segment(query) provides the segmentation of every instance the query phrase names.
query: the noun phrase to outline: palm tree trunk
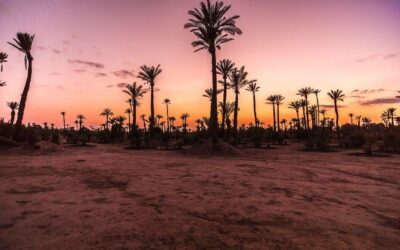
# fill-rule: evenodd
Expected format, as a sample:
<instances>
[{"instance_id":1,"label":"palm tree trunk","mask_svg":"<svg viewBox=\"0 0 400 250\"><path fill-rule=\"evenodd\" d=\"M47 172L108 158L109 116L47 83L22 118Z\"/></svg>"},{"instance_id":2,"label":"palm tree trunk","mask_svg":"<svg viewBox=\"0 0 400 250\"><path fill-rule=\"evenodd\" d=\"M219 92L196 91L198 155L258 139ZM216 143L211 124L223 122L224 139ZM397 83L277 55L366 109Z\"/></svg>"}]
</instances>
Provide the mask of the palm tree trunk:
<instances>
[{"instance_id":1,"label":"palm tree trunk","mask_svg":"<svg viewBox=\"0 0 400 250\"><path fill-rule=\"evenodd\" d=\"M316 120L318 121L316 121L316 125L318 128L320 119L320 114L319 101L318 94L316 94L317 108L317 112L318 112L316 116Z\"/></svg>"},{"instance_id":2,"label":"palm tree trunk","mask_svg":"<svg viewBox=\"0 0 400 250\"><path fill-rule=\"evenodd\" d=\"M166 106L167 120L167 131L170 132L170 128L169 113L168 105L166 102Z\"/></svg>"},{"instance_id":3,"label":"palm tree trunk","mask_svg":"<svg viewBox=\"0 0 400 250\"><path fill-rule=\"evenodd\" d=\"M336 126L337 134L338 138L340 138L339 123L339 116L337 104L337 102L335 99L334 104L335 108L336 120Z\"/></svg>"},{"instance_id":4,"label":"palm tree trunk","mask_svg":"<svg viewBox=\"0 0 400 250\"><path fill-rule=\"evenodd\" d=\"M130 132L131 128L131 119L130 116L131 118L131 113L128 113L128 134Z\"/></svg>"},{"instance_id":5,"label":"palm tree trunk","mask_svg":"<svg viewBox=\"0 0 400 250\"><path fill-rule=\"evenodd\" d=\"M297 121L297 128L299 131L300 125L299 112L298 108L296 111Z\"/></svg>"},{"instance_id":6,"label":"palm tree trunk","mask_svg":"<svg viewBox=\"0 0 400 250\"><path fill-rule=\"evenodd\" d=\"M65 115L63 115L63 123L64 133L66 130L66 126L65 119Z\"/></svg>"},{"instance_id":7,"label":"palm tree trunk","mask_svg":"<svg viewBox=\"0 0 400 250\"><path fill-rule=\"evenodd\" d=\"M17 119L13 136L14 140L18 140L20 131L21 130L24 113L28 94L30 86L32 75L32 63L33 59L29 51L26 55L28 62L28 70L27 77L23 92L21 96L18 112Z\"/></svg>"},{"instance_id":8,"label":"palm tree trunk","mask_svg":"<svg viewBox=\"0 0 400 250\"><path fill-rule=\"evenodd\" d=\"M10 124L13 125L14 123L15 116L15 112L13 109L11 112Z\"/></svg>"},{"instance_id":9,"label":"palm tree trunk","mask_svg":"<svg viewBox=\"0 0 400 250\"><path fill-rule=\"evenodd\" d=\"M309 119L308 104L308 98L306 94L305 99L306 104L305 106L306 110L306 114L305 114L306 116L306 121L305 119L306 127L307 131L309 128Z\"/></svg>"},{"instance_id":10,"label":"palm tree trunk","mask_svg":"<svg viewBox=\"0 0 400 250\"><path fill-rule=\"evenodd\" d=\"M238 130L237 132L238 120L238 89L236 85L235 97L235 101L234 118L234 128L233 132L234 138L234 144L237 144L237 134Z\"/></svg>"},{"instance_id":11,"label":"palm tree trunk","mask_svg":"<svg viewBox=\"0 0 400 250\"><path fill-rule=\"evenodd\" d=\"M302 109L303 113L304 127L305 131L307 129L306 122L305 105L304 107L303 105Z\"/></svg>"},{"instance_id":12,"label":"palm tree trunk","mask_svg":"<svg viewBox=\"0 0 400 250\"><path fill-rule=\"evenodd\" d=\"M210 116L211 114L210 121L210 130L213 142L214 143L218 142L217 141L218 133L218 119L217 114L218 116L217 109L217 82L216 61L216 51L214 47L210 47L210 51L212 59L212 85L213 93L212 91L211 109Z\"/></svg>"},{"instance_id":13,"label":"palm tree trunk","mask_svg":"<svg viewBox=\"0 0 400 250\"><path fill-rule=\"evenodd\" d=\"M152 82L150 83L151 91L151 109L150 122L150 126L149 124L150 132L153 127L154 127L155 123L154 116L154 83Z\"/></svg>"},{"instance_id":14,"label":"palm tree trunk","mask_svg":"<svg viewBox=\"0 0 400 250\"><path fill-rule=\"evenodd\" d=\"M137 125L136 126L137 122L136 117L137 116L136 109L136 104L135 102L132 106L133 110L132 108L132 131L136 131Z\"/></svg>"},{"instance_id":15,"label":"palm tree trunk","mask_svg":"<svg viewBox=\"0 0 400 250\"><path fill-rule=\"evenodd\" d=\"M255 122L255 126L258 127L258 122L256 110L256 97L254 92L253 94L253 106L254 116Z\"/></svg>"},{"instance_id":16,"label":"palm tree trunk","mask_svg":"<svg viewBox=\"0 0 400 250\"><path fill-rule=\"evenodd\" d=\"M277 101L277 123L278 131L280 131L280 123L279 108L279 104Z\"/></svg>"},{"instance_id":17,"label":"palm tree trunk","mask_svg":"<svg viewBox=\"0 0 400 250\"><path fill-rule=\"evenodd\" d=\"M275 105L273 101L272 105L273 107L273 129L275 133L276 131L276 118L275 109Z\"/></svg>"},{"instance_id":18,"label":"palm tree trunk","mask_svg":"<svg viewBox=\"0 0 400 250\"><path fill-rule=\"evenodd\" d=\"M222 120L221 124L222 132L222 137L224 137L225 127L226 106L227 90L227 77L225 76L223 77L224 85L223 94L223 98L222 115Z\"/></svg>"}]
</instances>

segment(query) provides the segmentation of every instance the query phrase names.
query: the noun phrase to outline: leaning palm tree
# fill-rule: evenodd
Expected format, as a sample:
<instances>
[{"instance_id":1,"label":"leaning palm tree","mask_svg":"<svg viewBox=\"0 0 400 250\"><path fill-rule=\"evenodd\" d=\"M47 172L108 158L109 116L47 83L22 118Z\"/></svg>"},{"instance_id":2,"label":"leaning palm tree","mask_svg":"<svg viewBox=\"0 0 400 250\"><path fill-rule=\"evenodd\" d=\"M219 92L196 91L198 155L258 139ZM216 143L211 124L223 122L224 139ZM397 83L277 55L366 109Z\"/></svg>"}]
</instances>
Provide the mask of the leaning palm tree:
<instances>
[{"instance_id":1,"label":"leaning palm tree","mask_svg":"<svg viewBox=\"0 0 400 250\"><path fill-rule=\"evenodd\" d=\"M154 127L155 123L154 102L154 90L155 80L156 78L162 71L160 64L156 67L152 66L150 67L146 65L142 65L140 68L140 71L138 75L138 78L142 79L146 83L150 85L151 97L150 96L151 105L150 124L150 129Z\"/></svg>"},{"instance_id":2,"label":"leaning palm tree","mask_svg":"<svg viewBox=\"0 0 400 250\"><path fill-rule=\"evenodd\" d=\"M114 115L114 113L110 110L112 109L106 108L100 113L101 116L105 116L106 118L106 123L105 121L106 127L106 129L110 129L109 128L110 117Z\"/></svg>"},{"instance_id":3,"label":"leaning palm tree","mask_svg":"<svg viewBox=\"0 0 400 250\"><path fill-rule=\"evenodd\" d=\"M320 112L320 108L318 94L322 91L318 89L313 89L313 92L311 93L315 94L316 98L316 103L317 111L315 119L316 119L316 126L318 126L320 121L320 115L319 117Z\"/></svg>"},{"instance_id":4,"label":"leaning palm tree","mask_svg":"<svg viewBox=\"0 0 400 250\"><path fill-rule=\"evenodd\" d=\"M137 107L140 105L139 100L139 99L143 97L143 96L146 92L146 90L144 90L142 85L137 85L135 81L134 83L130 84L126 84L124 89L123 92L129 95L131 101L132 117L132 130L135 130L136 132L137 127L137 123L136 119L137 113Z\"/></svg>"},{"instance_id":5,"label":"leaning palm tree","mask_svg":"<svg viewBox=\"0 0 400 250\"><path fill-rule=\"evenodd\" d=\"M259 121L257 117L256 108L256 93L260 88L257 84L257 82L255 81L250 83L249 83L246 89L246 90L251 92L252 93L253 101L253 109L255 124L257 128L259 125Z\"/></svg>"},{"instance_id":6,"label":"leaning palm tree","mask_svg":"<svg viewBox=\"0 0 400 250\"><path fill-rule=\"evenodd\" d=\"M16 38L14 38L14 43L10 42L8 43L17 49L25 54L25 66L28 70L27 77L23 91L21 97L19 104L18 114L13 136L16 141L18 139L22 124L26 103L29 90L32 76L32 64L33 58L31 54L31 50L34 38L34 36L27 33L17 33Z\"/></svg>"},{"instance_id":7,"label":"leaning palm tree","mask_svg":"<svg viewBox=\"0 0 400 250\"><path fill-rule=\"evenodd\" d=\"M3 63L7 62L8 55L6 53L2 52L0 52L0 72L4 71L3 70Z\"/></svg>"},{"instance_id":8,"label":"leaning palm tree","mask_svg":"<svg viewBox=\"0 0 400 250\"><path fill-rule=\"evenodd\" d=\"M166 115L167 127L167 132L170 132L170 127L169 112L169 104L171 104L171 103L170 99L166 98L163 100L163 104L167 105L166 106L166 113L167 117Z\"/></svg>"},{"instance_id":9,"label":"leaning palm tree","mask_svg":"<svg viewBox=\"0 0 400 250\"><path fill-rule=\"evenodd\" d=\"M196 40L192 42L192 46L196 48L195 52L202 50L206 50L211 54L212 76L212 87L213 91L210 114L210 130L214 143L216 143L218 134L217 93L217 65L216 50L220 49L222 44L233 40L232 36L242 34L242 32L236 25L236 21L239 17L238 14L227 18L226 14L232 6L226 5L222 2L218 1L212 3L208 0L205 2L200 2L200 9L195 8L187 13L191 16L190 17L184 27L189 29L196 36Z\"/></svg>"},{"instance_id":10,"label":"leaning palm tree","mask_svg":"<svg viewBox=\"0 0 400 250\"><path fill-rule=\"evenodd\" d=\"M80 114L78 114L77 117L77 122L79 125L79 131L81 131L83 123L86 118L84 115Z\"/></svg>"},{"instance_id":11,"label":"leaning palm tree","mask_svg":"<svg viewBox=\"0 0 400 250\"><path fill-rule=\"evenodd\" d=\"M297 117L296 124L297 129L301 128L300 127L300 123L299 110L301 106L301 102L299 101L293 101L289 103L289 108L295 110L296 114L296 119Z\"/></svg>"},{"instance_id":12,"label":"leaning palm tree","mask_svg":"<svg viewBox=\"0 0 400 250\"><path fill-rule=\"evenodd\" d=\"M126 108L128 109L125 109L124 114L125 112L128 116L128 133L130 132L131 126L131 116L132 110L130 108Z\"/></svg>"},{"instance_id":13,"label":"leaning palm tree","mask_svg":"<svg viewBox=\"0 0 400 250\"><path fill-rule=\"evenodd\" d=\"M334 101L334 105L336 117L336 126L337 134L338 138L340 138L339 117L338 106L337 102L340 101L344 101L344 96L345 96L342 90L336 89L338 90L331 90L331 91L327 93L330 98Z\"/></svg>"},{"instance_id":14,"label":"leaning palm tree","mask_svg":"<svg viewBox=\"0 0 400 250\"><path fill-rule=\"evenodd\" d=\"M305 87L298 90L297 96L298 95L304 97L305 101L305 115L306 113L305 120L305 126L308 131L309 128L309 118L308 113L309 115L308 106L308 96L313 93L313 89L310 87Z\"/></svg>"},{"instance_id":15,"label":"leaning palm tree","mask_svg":"<svg viewBox=\"0 0 400 250\"><path fill-rule=\"evenodd\" d=\"M238 119L239 103L239 99L240 89L245 86L249 84L253 83L257 80L247 80L247 78L248 72L245 71L245 67L243 65L240 69L236 68L234 69L229 77L230 81L230 88L234 89L235 96L235 100L234 121L234 129L233 133L234 137L234 142L236 145L237 141Z\"/></svg>"},{"instance_id":16,"label":"leaning palm tree","mask_svg":"<svg viewBox=\"0 0 400 250\"><path fill-rule=\"evenodd\" d=\"M275 95L271 95L266 99L268 102L268 103L272 104L273 110L273 129L275 133L276 130L276 116L275 107L276 101L276 97Z\"/></svg>"},{"instance_id":17,"label":"leaning palm tree","mask_svg":"<svg viewBox=\"0 0 400 250\"><path fill-rule=\"evenodd\" d=\"M283 96L279 94L280 95L275 95L275 101L277 109L277 119L278 131L280 131L280 116L279 105L283 103L281 102L286 98L284 97Z\"/></svg>"},{"instance_id":18,"label":"leaning palm tree","mask_svg":"<svg viewBox=\"0 0 400 250\"><path fill-rule=\"evenodd\" d=\"M226 103L227 95L227 87L228 89L227 80L229 75L235 66L235 63L228 59L223 59L218 62L216 66L217 68L217 74L221 75L223 79L222 83L223 85L223 99L222 104L225 108ZM226 115L225 110L227 109L223 108L222 109L222 120L221 124L222 132L222 137L224 137L225 123L226 118L225 115Z\"/></svg>"},{"instance_id":19,"label":"leaning palm tree","mask_svg":"<svg viewBox=\"0 0 400 250\"><path fill-rule=\"evenodd\" d=\"M13 125L14 123L15 115L15 111L18 107L19 106L18 102L7 102L7 106L11 109L10 124Z\"/></svg>"},{"instance_id":20,"label":"leaning palm tree","mask_svg":"<svg viewBox=\"0 0 400 250\"><path fill-rule=\"evenodd\" d=\"M354 114L353 113L349 113L349 114L351 125L353 125L353 120Z\"/></svg>"},{"instance_id":21,"label":"leaning palm tree","mask_svg":"<svg viewBox=\"0 0 400 250\"><path fill-rule=\"evenodd\" d=\"M65 118L66 112L64 111L63 110L60 114L62 115L63 121L63 127L64 133L66 131L66 127Z\"/></svg>"}]
</instances>

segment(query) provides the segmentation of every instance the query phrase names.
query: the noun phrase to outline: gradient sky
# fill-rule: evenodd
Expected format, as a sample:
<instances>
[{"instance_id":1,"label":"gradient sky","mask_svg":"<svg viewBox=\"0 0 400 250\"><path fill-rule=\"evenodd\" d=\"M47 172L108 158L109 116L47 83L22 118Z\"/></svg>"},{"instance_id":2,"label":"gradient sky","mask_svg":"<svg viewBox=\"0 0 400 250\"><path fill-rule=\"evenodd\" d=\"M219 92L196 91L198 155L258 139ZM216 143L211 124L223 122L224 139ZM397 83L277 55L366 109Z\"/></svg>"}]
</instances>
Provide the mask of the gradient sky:
<instances>
[{"instance_id":1,"label":"gradient sky","mask_svg":"<svg viewBox=\"0 0 400 250\"><path fill-rule=\"evenodd\" d=\"M33 78L25 115L25 122L46 122L61 125L60 111L67 111L67 121L71 126L78 112L87 116L87 123L96 126L105 121L99 114L103 108L109 107L117 114L122 114L128 105L124 102L127 98L117 83L140 81L135 75L140 65L161 65L163 72L155 84L158 90L155 94L156 114L165 115L165 109L161 102L166 96L172 100L171 113L177 117L185 111L191 115L190 121L209 114L209 101L202 96L204 89L211 87L210 58L206 51L194 52L190 44L194 36L182 27L188 18L187 11L199 5L199 0L139 0L133 1L79 0L0 0L0 50L9 54L9 59L0 75L0 79L7 82L7 86L0 89L0 116L9 119L9 110L5 105L5 101L18 101L25 82L24 56L8 44L18 31L36 34L33 51L34 65ZM272 108L264 103L267 95L280 93L286 97L281 117L289 119L295 115L287 108L287 102L300 98L296 95L297 89L307 86L321 89L321 104L332 105L326 94L327 90L339 88L345 91L346 97L341 110L343 122L348 121L347 113L351 112L378 120L381 112L389 106L399 107L400 103L392 103L396 90L400 89L400 1L378 0L300 1L226 0L233 7L229 13L241 15L237 24L244 34L224 46L217 54L218 59L231 58L238 66L245 65L251 79L257 79L261 88L257 95L258 118L265 123L271 123ZM250 92L241 90L239 122L252 122L252 100ZM149 94L143 98L139 113L149 114ZM328 115L333 117L334 111L329 108ZM233 101L233 92L229 91L229 99Z\"/></svg>"}]
</instances>

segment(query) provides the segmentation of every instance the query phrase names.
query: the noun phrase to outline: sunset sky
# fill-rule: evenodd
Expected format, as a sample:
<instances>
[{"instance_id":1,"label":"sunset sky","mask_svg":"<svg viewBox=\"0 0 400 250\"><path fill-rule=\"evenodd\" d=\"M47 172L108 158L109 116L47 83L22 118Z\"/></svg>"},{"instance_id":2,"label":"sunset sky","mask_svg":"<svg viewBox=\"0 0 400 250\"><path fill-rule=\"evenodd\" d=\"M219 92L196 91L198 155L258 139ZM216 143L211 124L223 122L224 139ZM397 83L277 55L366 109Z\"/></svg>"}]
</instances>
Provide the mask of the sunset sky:
<instances>
[{"instance_id":1,"label":"sunset sky","mask_svg":"<svg viewBox=\"0 0 400 250\"><path fill-rule=\"evenodd\" d=\"M170 112L178 118L183 111L190 114L189 122L209 114L209 101L202 96L205 89L211 87L210 55L205 51L194 53L190 43L195 37L182 27L188 18L187 11L199 5L200 0L84 0L0 0L0 51L10 54L0 79L7 82L7 86L0 88L0 117L10 118L6 102L19 100L25 81L24 55L7 44L19 31L35 34L33 53L33 79L23 122L54 123L59 127L62 122L60 111L66 111L67 122L72 126L77 114L82 113L87 117L87 124L97 126L105 121L99 115L104 107L110 107L118 116L128 107L125 100L129 97L121 91L120 83L143 82L135 76L140 65L161 65L163 72L155 83L158 90L155 94L156 114L166 115L162 100L167 97L171 99ZM300 1L228 0L224 3L232 5L229 15L237 14L241 16L237 23L244 33L225 45L217 54L218 59L229 58L239 66L245 65L251 79L257 79L261 88L257 95L257 108L259 119L267 124L271 122L272 108L264 102L269 94L281 94L286 97L281 117L289 119L295 116L293 111L286 108L288 103L299 98L296 93L299 88L307 86L321 89L320 103L327 105L333 104L326 94L330 89L341 89L347 94L341 110L341 122L349 121L347 113L366 116L378 122L381 111L389 107L397 107L400 114L400 103L394 100L396 90L400 90L400 0ZM251 93L242 89L240 97L240 109L239 118L241 123L253 122ZM143 98L139 113L149 114L149 93ZM233 91L229 90L229 100L233 101ZM334 117L334 111L329 108L328 115Z\"/></svg>"}]
</instances>

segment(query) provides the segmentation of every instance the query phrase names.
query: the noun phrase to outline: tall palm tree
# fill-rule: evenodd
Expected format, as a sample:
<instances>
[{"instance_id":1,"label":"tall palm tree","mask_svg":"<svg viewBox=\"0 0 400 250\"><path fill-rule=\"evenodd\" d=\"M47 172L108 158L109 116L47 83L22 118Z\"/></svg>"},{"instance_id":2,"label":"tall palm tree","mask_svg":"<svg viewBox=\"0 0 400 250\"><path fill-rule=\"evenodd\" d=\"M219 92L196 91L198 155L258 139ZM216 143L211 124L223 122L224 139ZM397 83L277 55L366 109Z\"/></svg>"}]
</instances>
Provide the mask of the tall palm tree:
<instances>
[{"instance_id":1,"label":"tall palm tree","mask_svg":"<svg viewBox=\"0 0 400 250\"><path fill-rule=\"evenodd\" d=\"M140 73L139 71L138 77L150 85L151 96L150 101L151 99L151 105L150 124L150 129L154 127L155 123L154 102L154 90L155 80L156 78L162 71L160 64L156 67L152 66L150 67L146 65L142 65L140 68Z\"/></svg>"},{"instance_id":2,"label":"tall palm tree","mask_svg":"<svg viewBox=\"0 0 400 250\"><path fill-rule=\"evenodd\" d=\"M256 93L260 88L257 84L257 82L255 81L250 83L249 83L246 89L246 90L251 92L252 93L253 101L253 109L255 124L257 128L259 125L259 121L257 117L256 108Z\"/></svg>"},{"instance_id":3,"label":"tall palm tree","mask_svg":"<svg viewBox=\"0 0 400 250\"><path fill-rule=\"evenodd\" d=\"M130 108L126 108L128 109L125 109L124 114L125 112L128 116L128 132L130 132L131 126L131 116L132 110Z\"/></svg>"},{"instance_id":4,"label":"tall palm tree","mask_svg":"<svg viewBox=\"0 0 400 250\"><path fill-rule=\"evenodd\" d=\"M63 121L63 127L64 133L66 131L66 127L65 118L66 112L64 111L63 110L60 114L62 115Z\"/></svg>"},{"instance_id":5,"label":"tall palm tree","mask_svg":"<svg viewBox=\"0 0 400 250\"><path fill-rule=\"evenodd\" d=\"M77 122L79 125L79 131L81 131L83 123L86 118L84 115L80 114L78 114L77 117Z\"/></svg>"},{"instance_id":6,"label":"tall palm tree","mask_svg":"<svg viewBox=\"0 0 400 250\"><path fill-rule=\"evenodd\" d=\"M127 94L128 94L131 100L132 112L132 130L136 131L137 127L137 123L136 119L137 113L137 108L139 105L139 99L143 97L143 96L146 92L146 90L144 90L142 85L137 85L135 81L134 83L125 85L125 89L122 91Z\"/></svg>"},{"instance_id":7,"label":"tall palm tree","mask_svg":"<svg viewBox=\"0 0 400 250\"><path fill-rule=\"evenodd\" d=\"M11 109L10 124L13 125L14 123L15 115L15 111L18 107L19 106L18 102L7 102L7 106Z\"/></svg>"},{"instance_id":8,"label":"tall palm tree","mask_svg":"<svg viewBox=\"0 0 400 250\"><path fill-rule=\"evenodd\" d=\"M229 77L230 81L230 88L234 89L235 96L235 100L234 121L234 129L233 133L234 137L234 142L236 145L237 141L238 119L239 103L239 99L240 89L245 86L249 84L253 83L257 80L247 80L247 78L248 72L245 71L245 67L243 65L240 69L236 68L234 69Z\"/></svg>"},{"instance_id":9,"label":"tall palm tree","mask_svg":"<svg viewBox=\"0 0 400 250\"><path fill-rule=\"evenodd\" d=\"M313 93L313 89L310 87L305 87L298 90L297 95L304 97L305 101L305 115L306 113L305 120L305 126L308 131L309 127L309 123L308 100L308 96Z\"/></svg>"},{"instance_id":10,"label":"tall palm tree","mask_svg":"<svg viewBox=\"0 0 400 250\"><path fill-rule=\"evenodd\" d=\"M276 131L276 116L275 107L276 101L276 97L275 95L271 95L266 99L271 105L272 103L273 111L273 129L275 133Z\"/></svg>"},{"instance_id":11,"label":"tall palm tree","mask_svg":"<svg viewBox=\"0 0 400 250\"><path fill-rule=\"evenodd\" d=\"M7 62L8 55L6 53L2 52L0 52L0 72L4 71L3 70L3 63Z\"/></svg>"},{"instance_id":12,"label":"tall palm tree","mask_svg":"<svg viewBox=\"0 0 400 250\"><path fill-rule=\"evenodd\" d=\"M351 125L353 125L353 120L354 114L353 113L349 113L349 116L351 120Z\"/></svg>"},{"instance_id":13,"label":"tall palm tree","mask_svg":"<svg viewBox=\"0 0 400 250\"><path fill-rule=\"evenodd\" d=\"M34 38L34 36L27 33L17 33L16 38L13 39L14 43L10 42L8 43L17 49L25 54L25 65L28 69L27 77L23 91L21 97L19 104L18 114L13 136L16 141L18 139L22 124L26 103L29 90L32 76L32 64L33 58L31 54L31 50Z\"/></svg>"},{"instance_id":14,"label":"tall palm tree","mask_svg":"<svg viewBox=\"0 0 400 250\"><path fill-rule=\"evenodd\" d=\"M280 95L275 95L275 101L277 109L277 119L278 131L280 131L280 116L279 105L283 103L281 102L286 98L284 97L283 96L279 94Z\"/></svg>"},{"instance_id":15,"label":"tall palm tree","mask_svg":"<svg viewBox=\"0 0 400 250\"><path fill-rule=\"evenodd\" d=\"M300 123L299 110L301 106L301 102L299 101L293 101L289 103L289 108L295 110L296 114L296 119L297 117L296 124L298 130L300 127Z\"/></svg>"},{"instance_id":16,"label":"tall palm tree","mask_svg":"<svg viewBox=\"0 0 400 250\"><path fill-rule=\"evenodd\" d=\"M308 102L304 99L301 99L300 103L302 108L303 116L303 125L305 130L307 129L306 118L307 120L306 115L306 107L308 106Z\"/></svg>"},{"instance_id":17,"label":"tall palm tree","mask_svg":"<svg viewBox=\"0 0 400 250\"><path fill-rule=\"evenodd\" d=\"M210 130L214 143L216 143L218 134L217 96L217 67L216 50L220 49L222 44L233 40L232 36L242 34L242 32L236 25L236 21L239 17L238 14L227 18L226 14L232 6L226 5L222 2L218 1L212 3L208 0L205 2L200 2L200 9L195 8L187 13L191 16L183 27L189 29L196 36L196 40L192 42L192 46L196 48L195 52L202 50L206 50L211 54L212 76L212 84L213 94L211 103L210 118Z\"/></svg>"},{"instance_id":18,"label":"tall palm tree","mask_svg":"<svg viewBox=\"0 0 400 250\"><path fill-rule=\"evenodd\" d=\"M106 127L106 129L109 129L109 123L110 119L109 118L115 114L110 110L112 109L106 108L100 113L101 116L105 116L106 118L106 123L105 121Z\"/></svg>"},{"instance_id":19,"label":"tall palm tree","mask_svg":"<svg viewBox=\"0 0 400 250\"><path fill-rule=\"evenodd\" d=\"M387 111L390 116L391 124L393 126L395 125L394 122L395 113L396 109L394 108L388 108Z\"/></svg>"},{"instance_id":20,"label":"tall palm tree","mask_svg":"<svg viewBox=\"0 0 400 250\"><path fill-rule=\"evenodd\" d=\"M310 105L309 112L311 116L312 122L312 128L315 128L318 122L317 121L317 107L316 105L312 105L311 107Z\"/></svg>"},{"instance_id":21,"label":"tall palm tree","mask_svg":"<svg viewBox=\"0 0 400 250\"><path fill-rule=\"evenodd\" d=\"M331 90L331 91L327 93L330 98L334 101L334 105L336 117L336 126L337 134L338 138L340 138L339 117L338 107L337 102L340 101L344 101L344 96L345 96L342 90L336 89L338 90Z\"/></svg>"},{"instance_id":22,"label":"tall palm tree","mask_svg":"<svg viewBox=\"0 0 400 250\"><path fill-rule=\"evenodd\" d=\"M316 126L319 126L320 118L319 113L320 115L320 108L318 94L322 91L318 89L313 89L313 94L315 94L316 98L316 105L317 109L316 113L317 111L316 116Z\"/></svg>"},{"instance_id":23,"label":"tall palm tree","mask_svg":"<svg viewBox=\"0 0 400 250\"><path fill-rule=\"evenodd\" d=\"M227 87L228 89L227 80L229 75L235 66L235 63L228 59L223 59L218 62L216 66L217 68L217 74L221 75L223 79L222 83L223 85L223 99L222 104L225 108L226 103L227 95ZM227 109L223 108L222 109L222 120L221 124L222 132L222 137L224 137L225 123L226 118L225 115L226 115L225 110Z\"/></svg>"},{"instance_id":24,"label":"tall palm tree","mask_svg":"<svg viewBox=\"0 0 400 250\"><path fill-rule=\"evenodd\" d=\"M170 99L166 98L163 100L163 104L167 105L166 106L166 112L167 118L166 116L167 126L167 131L170 132L170 127L169 112L169 104L171 104L171 103Z\"/></svg>"}]
</instances>

